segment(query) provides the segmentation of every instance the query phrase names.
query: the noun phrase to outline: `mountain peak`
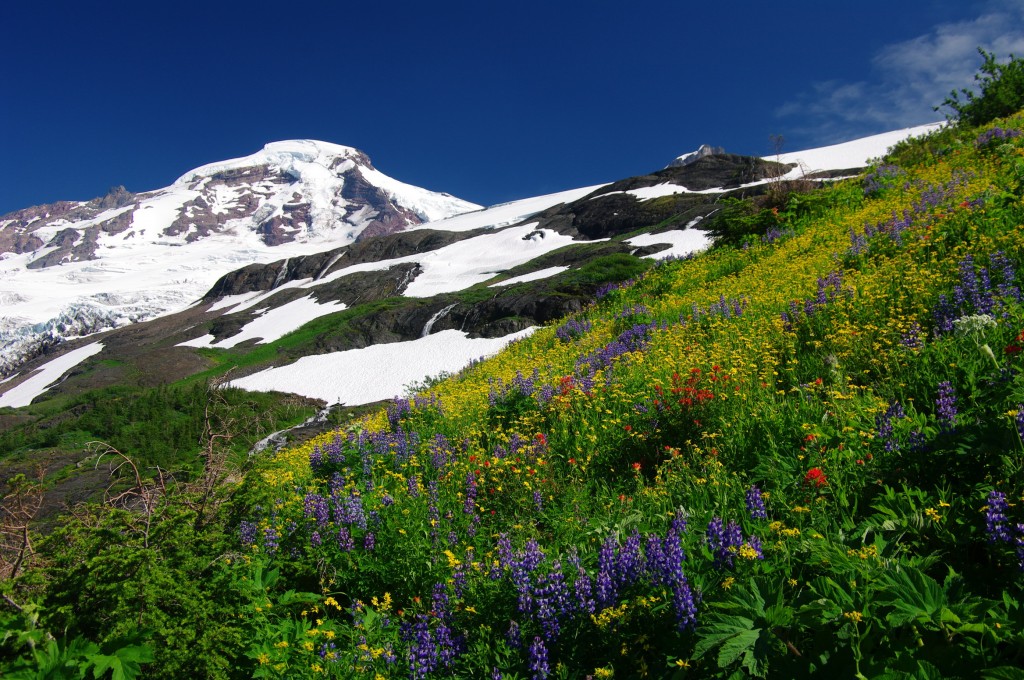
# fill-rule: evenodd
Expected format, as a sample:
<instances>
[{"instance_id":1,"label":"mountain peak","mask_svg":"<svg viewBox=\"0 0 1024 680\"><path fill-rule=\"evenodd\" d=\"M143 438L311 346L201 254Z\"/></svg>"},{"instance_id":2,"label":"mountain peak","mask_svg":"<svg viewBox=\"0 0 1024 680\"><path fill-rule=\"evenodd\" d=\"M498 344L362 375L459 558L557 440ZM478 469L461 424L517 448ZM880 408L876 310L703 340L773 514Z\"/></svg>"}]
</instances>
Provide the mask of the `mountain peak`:
<instances>
[{"instance_id":1,"label":"mountain peak","mask_svg":"<svg viewBox=\"0 0 1024 680\"><path fill-rule=\"evenodd\" d=\"M247 168L274 166L279 167L287 172L303 164L317 165L330 169L336 169L349 159L353 164L373 169L369 157L361 151L352 147L317 140L303 139L275 141L265 144L261 150L247 156L210 163L191 170L177 179L175 185L188 184L197 180Z\"/></svg>"},{"instance_id":2,"label":"mountain peak","mask_svg":"<svg viewBox=\"0 0 1024 680\"><path fill-rule=\"evenodd\" d=\"M725 149L721 147L702 144L697 150L681 155L672 161L667 167L680 167L689 165L706 156L726 153Z\"/></svg>"}]
</instances>

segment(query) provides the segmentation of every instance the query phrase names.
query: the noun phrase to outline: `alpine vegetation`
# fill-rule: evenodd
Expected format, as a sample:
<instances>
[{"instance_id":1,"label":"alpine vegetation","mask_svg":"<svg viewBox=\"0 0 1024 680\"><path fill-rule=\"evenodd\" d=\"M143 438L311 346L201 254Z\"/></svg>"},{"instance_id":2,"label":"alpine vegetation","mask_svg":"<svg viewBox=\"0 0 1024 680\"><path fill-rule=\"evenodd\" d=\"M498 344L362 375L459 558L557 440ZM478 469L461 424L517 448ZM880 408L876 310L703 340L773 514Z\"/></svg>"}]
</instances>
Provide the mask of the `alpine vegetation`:
<instances>
[{"instance_id":1,"label":"alpine vegetation","mask_svg":"<svg viewBox=\"0 0 1024 680\"><path fill-rule=\"evenodd\" d=\"M603 289L588 306L458 373L310 440L252 460L245 472L208 489L188 479L157 485L129 478L134 500L78 513L28 549L15 532L5 532L4 637L0 667L7 677L33 677L44 668L159 677L361 678L898 677L1018 677L1024 654L1024 256L1024 112L974 127L961 123L899 146L863 176L792 196L764 220L786 238L751 233L698 255L652 267L625 285Z\"/></svg>"}]
</instances>

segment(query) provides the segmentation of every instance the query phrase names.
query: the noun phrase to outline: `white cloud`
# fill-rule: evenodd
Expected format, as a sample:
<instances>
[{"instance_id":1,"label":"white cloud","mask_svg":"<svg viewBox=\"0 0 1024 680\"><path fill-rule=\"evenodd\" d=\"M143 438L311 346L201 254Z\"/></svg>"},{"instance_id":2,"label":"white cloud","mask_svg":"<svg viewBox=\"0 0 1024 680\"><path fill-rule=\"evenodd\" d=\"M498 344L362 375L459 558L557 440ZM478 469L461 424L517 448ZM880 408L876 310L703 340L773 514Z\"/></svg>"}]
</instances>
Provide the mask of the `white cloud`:
<instances>
[{"instance_id":1,"label":"white cloud","mask_svg":"<svg viewBox=\"0 0 1024 680\"><path fill-rule=\"evenodd\" d=\"M941 119L945 113L933 111L953 90L973 87L974 75L983 61L977 51L979 46L1004 61L1009 55L1024 56L1024 2L1013 0L986 3L984 11L976 20L939 24L926 34L884 47L875 54L871 63L873 79L849 83L834 81L819 82L776 110L778 116L802 120L801 133L812 135L821 143L828 143L878 131L907 127Z\"/></svg>"}]
</instances>

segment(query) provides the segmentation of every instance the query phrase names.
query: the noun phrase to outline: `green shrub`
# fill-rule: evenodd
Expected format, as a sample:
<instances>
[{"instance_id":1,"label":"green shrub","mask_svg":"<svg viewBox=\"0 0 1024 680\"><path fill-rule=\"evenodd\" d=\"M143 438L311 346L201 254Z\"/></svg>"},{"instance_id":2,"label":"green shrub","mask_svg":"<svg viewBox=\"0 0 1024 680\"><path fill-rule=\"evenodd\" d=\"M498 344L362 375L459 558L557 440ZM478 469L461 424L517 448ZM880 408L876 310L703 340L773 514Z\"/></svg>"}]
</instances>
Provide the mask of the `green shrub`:
<instances>
[{"instance_id":1,"label":"green shrub","mask_svg":"<svg viewBox=\"0 0 1024 680\"><path fill-rule=\"evenodd\" d=\"M997 118L1013 114L1024 106L1024 60L1015 57L1011 54L1008 63L998 63L994 55L979 47L978 52L982 55L984 62L975 78L980 85L980 94L976 93L963 87L958 93L955 89L941 105L951 108L955 114L948 118L969 126L978 126L983 125Z\"/></svg>"}]
</instances>

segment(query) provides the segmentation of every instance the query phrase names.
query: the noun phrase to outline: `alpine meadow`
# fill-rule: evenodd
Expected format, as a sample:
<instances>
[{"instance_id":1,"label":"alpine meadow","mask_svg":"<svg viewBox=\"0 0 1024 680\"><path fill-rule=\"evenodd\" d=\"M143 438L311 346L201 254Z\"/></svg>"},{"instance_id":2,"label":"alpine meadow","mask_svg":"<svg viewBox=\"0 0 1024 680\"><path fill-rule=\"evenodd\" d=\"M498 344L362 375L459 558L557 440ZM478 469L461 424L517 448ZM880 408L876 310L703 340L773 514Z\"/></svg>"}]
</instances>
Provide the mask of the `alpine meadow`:
<instances>
[{"instance_id":1,"label":"alpine meadow","mask_svg":"<svg viewBox=\"0 0 1024 680\"><path fill-rule=\"evenodd\" d=\"M45 485L26 474L10 482L3 504L0 675L6 678L657 678L1024 678L1024 651L1024 110L1021 60L999 64L985 52L978 92L951 95L949 124L924 137L902 141L858 176L818 184L774 178L760 195L727 199L707 222L715 245L696 255L649 262L623 253L608 257L620 274L582 308L454 374L427 379L413 391L305 441L246 457L231 448L240 390L211 383L184 409L193 424L166 427L205 444L190 475L147 466L112 442L95 450L117 470L102 502L76 506L58 521L34 522Z\"/></svg>"}]
</instances>

